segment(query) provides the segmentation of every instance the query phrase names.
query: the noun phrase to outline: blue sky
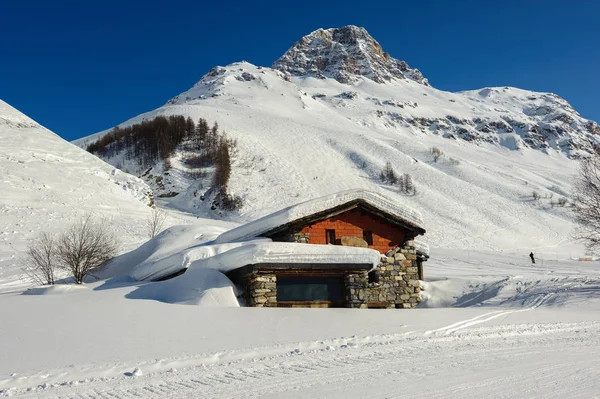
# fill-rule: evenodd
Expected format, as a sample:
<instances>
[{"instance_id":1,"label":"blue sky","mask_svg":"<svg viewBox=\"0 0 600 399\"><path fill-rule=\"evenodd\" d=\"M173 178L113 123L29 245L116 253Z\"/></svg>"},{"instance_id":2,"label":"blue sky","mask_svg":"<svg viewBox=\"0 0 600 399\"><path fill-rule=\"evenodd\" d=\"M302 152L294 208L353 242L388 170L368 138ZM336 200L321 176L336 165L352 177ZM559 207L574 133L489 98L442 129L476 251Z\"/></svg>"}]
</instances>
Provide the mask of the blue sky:
<instances>
[{"instance_id":1,"label":"blue sky","mask_svg":"<svg viewBox=\"0 0 600 399\"><path fill-rule=\"evenodd\" d=\"M170 98L189 88L213 66L244 60L267 67L304 35L321 27L338 27L351 24L365 27L387 52L421 70L433 86L439 89L453 91L493 86L512 86L539 91L554 92L568 100L584 117L600 122L600 2L591 0L419 1L310 1L288 2L265 0L259 2L245 1L100 1L7 1L0 5L2 45L0 51L0 98L65 138L70 140L109 128L129 118L162 105Z\"/></svg>"}]
</instances>

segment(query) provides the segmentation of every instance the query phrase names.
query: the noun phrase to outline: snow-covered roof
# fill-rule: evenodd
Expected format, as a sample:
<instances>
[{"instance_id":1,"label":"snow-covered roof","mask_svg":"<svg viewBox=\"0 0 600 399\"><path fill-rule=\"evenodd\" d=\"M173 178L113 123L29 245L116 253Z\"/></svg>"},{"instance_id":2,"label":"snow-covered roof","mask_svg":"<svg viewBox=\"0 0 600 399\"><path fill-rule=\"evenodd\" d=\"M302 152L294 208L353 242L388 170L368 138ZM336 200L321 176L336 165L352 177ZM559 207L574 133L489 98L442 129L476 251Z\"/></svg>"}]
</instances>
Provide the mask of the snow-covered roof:
<instances>
[{"instance_id":1,"label":"snow-covered roof","mask_svg":"<svg viewBox=\"0 0 600 399\"><path fill-rule=\"evenodd\" d=\"M417 252L418 253L424 255L427 257L431 256L430 255L430 250L429 246L425 241L417 239L415 239L414 242L415 248Z\"/></svg>"},{"instance_id":2,"label":"snow-covered roof","mask_svg":"<svg viewBox=\"0 0 600 399\"><path fill-rule=\"evenodd\" d=\"M219 270L224 273L251 264L325 264L368 264L375 268L379 263L382 255L377 251L367 248L351 247L331 245L323 245L276 242L258 242L250 244L239 246L215 256L194 261L192 266Z\"/></svg>"},{"instance_id":3,"label":"snow-covered roof","mask_svg":"<svg viewBox=\"0 0 600 399\"><path fill-rule=\"evenodd\" d=\"M245 240L267 233L279 227L310 216L357 201L371 206L387 214L424 233L423 221L421 213L406 206L398 200L393 200L380 193L363 190L348 190L310 200L281 210L254 221L225 232L215 239L215 243L221 243Z\"/></svg>"},{"instance_id":4,"label":"snow-covered roof","mask_svg":"<svg viewBox=\"0 0 600 399\"><path fill-rule=\"evenodd\" d=\"M252 264L307 264L314 265L355 264L370 265L372 269L380 263L381 254L374 249L342 246L273 242L264 240L255 240L230 244L223 244L203 246L182 252L183 262L177 262L172 256L153 263L144 263L136 267L130 272L130 276L136 280L156 280L173 274L184 268L195 269L213 269L225 273Z\"/></svg>"}]
</instances>

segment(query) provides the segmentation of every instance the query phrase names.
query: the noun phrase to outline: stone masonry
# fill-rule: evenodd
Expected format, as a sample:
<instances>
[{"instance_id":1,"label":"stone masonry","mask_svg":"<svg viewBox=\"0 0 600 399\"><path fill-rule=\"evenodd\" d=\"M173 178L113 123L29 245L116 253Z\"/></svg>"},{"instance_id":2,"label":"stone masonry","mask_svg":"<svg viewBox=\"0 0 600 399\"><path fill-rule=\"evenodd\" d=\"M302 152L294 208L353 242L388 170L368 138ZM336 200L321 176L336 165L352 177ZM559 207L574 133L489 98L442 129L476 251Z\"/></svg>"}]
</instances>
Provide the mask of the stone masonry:
<instances>
[{"instance_id":1,"label":"stone masonry","mask_svg":"<svg viewBox=\"0 0 600 399\"><path fill-rule=\"evenodd\" d=\"M272 272L255 271L248 277L246 291L246 300L248 306L261 307L277 307L276 280L276 274Z\"/></svg>"},{"instance_id":2,"label":"stone masonry","mask_svg":"<svg viewBox=\"0 0 600 399\"><path fill-rule=\"evenodd\" d=\"M303 233L302 232L294 234L293 240L294 242L308 244L310 239L309 234L310 233Z\"/></svg>"},{"instance_id":3,"label":"stone masonry","mask_svg":"<svg viewBox=\"0 0 600 399\"><path fill-rule=\"evenodd\" d=\"M420 302L420 284L418 278L417 256L414 243L411 239L402 246L394 248L381 257L381 262L373 272L379 277L370 281L367 270L345 273L344 278L346 307L353 308L413 308ZM245 281L245 299L248 306L261 307L277 307L277 291L276 287L277 277L275 271L255 269L250 273Z\"/></svg>"},{"instance_id":4,"label":"stone masonry","mask_svg":"<svg viewBox=\"0 0 600 399\"><path fill-rule=\"evenodd\" d=\"M418 278L417 256L413 241L407 241L403 246L392 249L382 256L380 265L372 273L378 273L379 282L369 282L367 271L345 276L346 292L346 306L353 308L413 308L420 302L420 284Z\"/></svg>"},{"instance_id":5,"label":"stone masonry","mask_svg":"<svg viewBox=\"0 0 600 399\"><path fill-rule=\"evenodd\" d=\"M378 304L382 307L395 308L411 308L416 306L420 301L420 283L418 279L418 275L417 256L413 240L406 242L402 247L398 247L386 253L382 258L381 263L374 272L379 274L379 283L371 283L365 290L365 304L369 307Z\"/></svg>"}]
</instances>

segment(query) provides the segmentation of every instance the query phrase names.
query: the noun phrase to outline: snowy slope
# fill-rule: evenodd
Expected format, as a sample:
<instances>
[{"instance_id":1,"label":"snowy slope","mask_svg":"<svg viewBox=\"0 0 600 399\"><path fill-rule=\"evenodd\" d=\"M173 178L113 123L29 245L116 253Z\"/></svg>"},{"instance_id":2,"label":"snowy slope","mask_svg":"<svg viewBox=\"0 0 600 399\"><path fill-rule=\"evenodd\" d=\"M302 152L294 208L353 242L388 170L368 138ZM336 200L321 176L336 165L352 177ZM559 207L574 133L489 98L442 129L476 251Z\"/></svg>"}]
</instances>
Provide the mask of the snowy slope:
<instances>
[{"instance_id":1,"label":"snowy slope","mask_svg":"<svg viewBox=\"0 0 600 399\"><path fill-rule=\"evenodd\" d=\"M67 142L10 106L0 100L0 179L2 186L0 193L0 283L18 283L17 279L23 266L22 259L28 240L42 231L53 232L59 231L87 212L99 218L104 218L123 240L123 251L143 238L143 221L149 213L148 205L152 199L151 191L140 179L122 172L107 164L76 146Z\"/></svg>"},{"instance_id":2,"label":"snowy slope","mask_svg":"<svg viewBox=\"0 0 600 399\"><path fill-rule=\"evenodd\" d=\"M598 125L579 116L567 102L555 95L510 88L491 88L469 92L451 93L438 90L411 74L391 75L380 84L371 78L375 72L382 76L394 70L388 62L379 63L362 40L329 44L331 60L308 62L316 55L314 32L305 39L306 49L297 44L276 65L280 70L257 66L244 62L214 68L189 90L173 98L164 106L126 121L121 127L160 115L182 114L217 122L228 135L238 140L238 151L234 159L230 191L245 198L245 205L235 220L247 221L302 201L343 190L360 188L403 197L401 201L423 213L428 240L432 247L489 249L519 252L534 250L577 254L583 251L580 245L573 244L570 235L573 225L568 208L552 207L551 203L568 196L577 158L591 149L591 143L598 142ZM409 173L416 184L417 196L408 196L379 180L379 175L387 160L391 162L397 174ZM194 197L185 191L172 201L179 208L193 210ZM344 83L326 75L341 64L352 79ZM327 73L318 74L312 69L291 68L302 58L305 65L327 65ZM355 71L347 68L349 58L367 67ZM430 149L438 147L445 155L435 163ZM105 132L76 141L84 147ZM542 195L540 202L531 200L533 190ZM339 53L352 56L338 58Z\"/></svg>"}]
</instances>

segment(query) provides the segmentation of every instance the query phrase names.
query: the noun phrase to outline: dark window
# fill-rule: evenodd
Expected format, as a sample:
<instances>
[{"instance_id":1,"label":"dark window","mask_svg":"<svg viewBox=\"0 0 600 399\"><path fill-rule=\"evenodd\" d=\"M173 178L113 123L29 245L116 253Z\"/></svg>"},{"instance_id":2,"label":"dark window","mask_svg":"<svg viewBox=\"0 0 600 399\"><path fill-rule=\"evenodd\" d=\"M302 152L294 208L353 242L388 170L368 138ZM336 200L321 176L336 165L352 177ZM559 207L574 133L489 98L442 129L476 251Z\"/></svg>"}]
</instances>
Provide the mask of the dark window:
<instances>
[{"instance_id":1,"label":"dark window","mask_svg":"<svg viewBox=\"0 0 600 399\"><path fill-rule=\"evenodd\" d=\"M306 302L321 301L342 302L345 296L342 278L336 277L285 277L277 276L276 288L277 290L277 302Z\"/></svg>"},{"instance_id":2,"label":"dark window","mask_svg":"<svg viewBox=\"0 0 600 399\"><path fill-rule=\"evenodd\" d=\"M368 282L372 284L378 284L380 280L380 275L379 270L374 270L368 273Z\"/></svg>"},{"instance_id":3,"label":"dark window","mask_svg":"<svg viewBox=\"0 0 600 399\"><path fill-rule=\"evenodd\" d=\"M363 240L367 242L368 245L373 245L372 231L368 231L364 230L363 233Z\"/></svg>"},{"instance_id":4,"label":"dark window","mask_svg":"<svg viewBox=\"0 0 600 399\"><path fill-rule=\"evenodd\" d=\"M331 229L326 229L326 244L336 244L336 239L335 230Z\"/></svg>"}]
</instances>

